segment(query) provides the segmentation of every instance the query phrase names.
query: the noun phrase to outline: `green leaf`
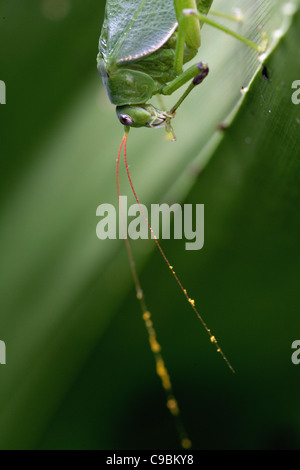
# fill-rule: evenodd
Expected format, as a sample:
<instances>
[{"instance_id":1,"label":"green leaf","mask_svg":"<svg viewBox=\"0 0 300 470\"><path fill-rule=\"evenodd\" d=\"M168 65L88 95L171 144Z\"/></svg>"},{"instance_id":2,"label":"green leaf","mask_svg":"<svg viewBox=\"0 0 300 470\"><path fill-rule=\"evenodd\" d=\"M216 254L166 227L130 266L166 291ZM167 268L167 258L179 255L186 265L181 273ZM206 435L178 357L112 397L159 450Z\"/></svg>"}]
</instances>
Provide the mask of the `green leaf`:
<instances>
[{"instance_id":1,"label":"green leaf","mask_svg":"<svg viewBox=\"0 0 300 470\"><path fill-rule=\"evenodd\" d=\"M165 406L133 290L128 264L122 241L99 241L95 234L97 206L103 202L117 204L115 181L115 158L122 131L99 81L94 60L101 21L94 20L99 1L74 2L74 9L58 23L52 22L38 7L38 1L19 11L16 5L3 1L8 50L1 59L8 91L7 104L1 108L3 118L4 156L8 158L1 224L1 314L0 337L7 345L7 366L1 366L0 439L2 449L37 448L176 448L178 440ZM188 430L196 448L297 448L300 423L297 387L297 367L290 362L291 344L299 332L298 256L299 222L299 108L291 102L292 81L299 79L299 12L291 16L281 1L256 2L240 1L246 16L241 32L259 42L258 24L262 24L272 42L282 34L266 61L270 81L262 77L256 55L230 38L204 27L200 57L210 63L211 75L179 111L174 123L178 140L175 144L162 141L163 133L140 130L129 133L128 152L133 180L142 202L205 203L205 248L199 252L185 252L183 242L164 242L163 248L238 372L234 378L214 350L157 253L150 260L151 242L134 244L138 268L144 267L142 281ZM19 61L11 62L11 57L19 57L18 43L23 39L29 43ZM223 133L215 128L229 116L230 127ZM241 101L239 88L246 87L256 71L250 87ZM24 34L30 20L33 40ZM130 192L122 174L123 195ZM18 72L26 67L27 73L21 83ZM229 12L236 2L225 2ZM216 2L215 10L224 2Z\"/></svg>"}]
</instances>

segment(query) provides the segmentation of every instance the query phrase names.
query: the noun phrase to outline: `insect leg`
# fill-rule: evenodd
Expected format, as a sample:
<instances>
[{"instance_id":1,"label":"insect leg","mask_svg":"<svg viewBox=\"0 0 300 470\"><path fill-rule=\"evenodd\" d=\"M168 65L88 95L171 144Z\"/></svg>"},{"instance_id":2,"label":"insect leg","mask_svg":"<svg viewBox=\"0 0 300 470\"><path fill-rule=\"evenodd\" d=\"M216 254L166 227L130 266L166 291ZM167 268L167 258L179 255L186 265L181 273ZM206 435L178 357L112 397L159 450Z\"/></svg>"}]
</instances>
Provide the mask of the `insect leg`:
<instances>
[{"instance_id":1,"label":"insect leg","mask_svg":"<svg viewBox=\"0 0 300 470\"><path fill-rule=\"evenodd\" d=\"M201 62L194 65L189 68L178 77L172 81L166 86L162 89L161 93L165 95L170 95L192 78L192 82L177 102L171 109L170 114L174 115L174 114L183 101L194 88L195 86L200 84L205 78L209 72L209 68L207 64Z\"/></svg>"},{"instance_id":2,"label":"insect leg","mask_svg":"<svg viewBox=\"0 0 300 470\"><path fill-rule=\"evenodd\" d=\"M209 69L207 64L201 62L193 65L173 80L161 90L161 94L166 95L170 95L190 80L193 79L195 85L199 84L207 76Z\"/></svg>"},{"instance_id":3,"label":"insect leg","mask_svg":"<svg viewBox=\"0 0 300 470\"><path fill-rule=\"evenodd\" d=\"M177 76L181 74L184 60L184 50L186 45L191 49L198 50L201 44L200 27L199 19L194 16L190 15L183 15L183 6L187 7L188 5L196 7L195 1L185 2L179 0L175 0L174 4L177 18L178 22L178 31L175 54L174 66L174 70ZM192 8L188 9L192 11Z\"/></svg>"},{"instance_id":4,"label":"insect leg","mask_svg":"<svg viewBox=\"0 0 300 470\"><path fill-rule=\"evenodd\" d=\"M210 15L215 16L232 21L237 22L243 22L243 16L241 10L238 8L236 8L233 14L226 14L226 13L213 10L210 10L209 13Z\"/></svg>"},{"instance_id":5,"label":"insect leg","mask_svg":"<svg viewBox=\"0 0 300 470\"><path fill-rule=\"evenodd\" d=\"M200 20L201 24L206 23L213 27L222 31L247 45L259 53L265 51L266 47L265 41L263 41L262 45L258 45L246 38L231 30L225 26L220 24L200 13L196 10L190 9L183 9L182 12L182 16L195 16Z\"/></svg>"}]
</instances>

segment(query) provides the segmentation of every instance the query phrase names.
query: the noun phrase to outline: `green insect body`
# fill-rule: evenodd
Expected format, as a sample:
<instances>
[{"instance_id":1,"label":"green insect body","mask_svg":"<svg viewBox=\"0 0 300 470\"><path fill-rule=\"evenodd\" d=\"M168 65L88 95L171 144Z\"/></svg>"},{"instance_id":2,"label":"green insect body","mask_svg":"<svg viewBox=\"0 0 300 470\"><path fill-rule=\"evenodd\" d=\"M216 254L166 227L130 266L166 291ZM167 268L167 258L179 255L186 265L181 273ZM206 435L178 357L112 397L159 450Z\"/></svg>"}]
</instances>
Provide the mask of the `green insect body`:
<instances>
[{"instance_id":1,"label":"green insect body","mask_svg":"<svg viewBox=\"0 0 300 470\"><path fill-rule=\"evenodd\" d=\"M178 106L174 107L169 113L164 110L158 109L147 103L155 94L169 95L193 78L191 89L205 78L208 72L207 64L196 64L183 72L181 67L195 57L200 46L200 31L201 23L198 17L191 15L183 16L182 11L197 11L203 15L208 14L213 0L129 0L125 1L109 0L106 5L105 17L99 43L98 68L110 100L116 107L117 116L124 126L141 127L160 127L165 126L168 130L172 129L170 123Z\"/></svg>"}]
</instances>

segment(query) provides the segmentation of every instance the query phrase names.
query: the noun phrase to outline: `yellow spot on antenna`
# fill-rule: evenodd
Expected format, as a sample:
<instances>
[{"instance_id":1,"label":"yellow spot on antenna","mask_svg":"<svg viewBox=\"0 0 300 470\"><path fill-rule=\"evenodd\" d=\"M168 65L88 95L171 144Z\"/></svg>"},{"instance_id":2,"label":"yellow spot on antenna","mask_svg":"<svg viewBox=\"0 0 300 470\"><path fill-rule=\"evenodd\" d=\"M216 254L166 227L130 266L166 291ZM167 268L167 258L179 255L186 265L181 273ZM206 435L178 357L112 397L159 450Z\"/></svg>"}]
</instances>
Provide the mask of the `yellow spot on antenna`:
<instances>
[{"instance_id":1,"label":"yellow spot on antenna","mask_svg":"<svg viewBox=\"0 0 300 470\"><path fill-rule=\"evenodd\" d=\"M211 342L214 343L216 342L216 340L215 336L211 336L210 339Z\"/></svg>"},{"instance_id":2,"label":"yellow spot on antenna","mask_svg":"<svg viewBox=\"0 0 300 470\"><path fill-rule=\"evenodd\" d=\"M150 319L151 315L149 311L146 311L145 313L144 311L143 318L145 321Z\"/></svg>"},{"instance_id":3,"label":"yellow spot on antenna","mask_svg":"<svg viewBox=\"0 0 300 470\"><path fill-rule=\"evenodd\" d=\"M195 301L193 299L189 298L188 300L191 305L194 306L195 306Z\"/></svg>"},{"instance_id":4,"label":"yellow spot on antenna","mask_svg":"<svg viewBox=\"0 0 300 470\"><path fill-rule=\"evenodd\" d=\"M152 352L156 353L160 351L161 349L161 348L159 344L154 336L151 336L149 339Z\"/></svg>"},{"instance_id":5,"label":"yellow spot on antenna","mask_svg":"<svg viewBox=\"0 0 300 470\"><path fill-rule=\"evenodd\" d=\"M141 300L143 297L143 291L140 289L139 288L136 295L138 300Z\"/></svg>"},{"instance_id":6,"label":"yellow spot on antenna","mask_svg":"<svg viewBox=\"0 0 300 470\"><path fill-rule=\"evenodd\" d=\"M156 367L157 373L161 379L163 388L166 390L170 390L171 388L171 384L169 376L163 360L162 359L158 359L156 363Z\"/></svg>"},{"instance_id":7,"label":"yellow spot on antenna","mask_svg":"<svg viewBox=\"0 0 300 470\"><path fill-rule=\"evenodd\" d=\"M168 391L171 389L171 384L170 379L168 375L161 377L162 381L162 384L164 389Z\"/></svg>"},{"instance_id":8,"label":"yellow spot on antenna","mask_svg":"<svg viewBox=\"0 0 300 470\"><path fill-rule=\"evenodd\" d=\"M149 319L145 321L147 328L150 329L153 327L153 324L151 320ZM153 333L148 333L151 334Z\"/></svg>"},{"instance_id":9,"label":"yellow spot on antenna","mask_svg":"<svg viewBox=\"0 0 300 470\"><path fill-rule=\"evenodd\" d=\"M175 398L170 398L167 402L167 406L171 413L176 416L177 415L179 414L179 409L177 401L176 402Z\"/></svg>"},{"instance_id":10,"label":"yellow spot on antenna","mask_svg":"<svg viewBox=\"0 0 300 470\"><path fill-rule=\"evenodd\" d=\"M170 265L169 267L172 271L173 270L173 266Z\"/></svg>"},{"instance_id":11,"label":"yellow spot on antenna","mask_svg":"<svg viewBox=\"0 0 300 470\"><path fill-rule=\"evenodd\" d=\"M181 444L182 448L186 449L190 449L192 445L192 442L189 440L191 439L185 438L181 440Z\"/></svg>"},{"instance_id":12,"label":"yellow spot on antenna","mask_svg":"<svg viewBox=\"0 0 300 470\"><path fill-rule=\"evenodd\" d=\"M164 363L165 362L161 359L157 361L156 370L157 368L157 374L161 377L165 375L167 373L166 370Z\"/></svg>"}]
</instances>

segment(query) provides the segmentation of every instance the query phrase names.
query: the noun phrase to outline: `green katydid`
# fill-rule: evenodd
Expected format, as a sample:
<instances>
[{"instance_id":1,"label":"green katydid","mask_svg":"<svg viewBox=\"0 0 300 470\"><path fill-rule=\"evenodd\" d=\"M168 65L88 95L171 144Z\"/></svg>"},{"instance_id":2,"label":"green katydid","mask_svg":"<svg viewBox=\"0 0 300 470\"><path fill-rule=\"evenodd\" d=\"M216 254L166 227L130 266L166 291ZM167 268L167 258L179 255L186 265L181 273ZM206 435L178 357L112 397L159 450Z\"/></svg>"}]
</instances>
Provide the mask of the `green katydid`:
<instances>
[{"instance_id":1,"label":"green katydid","mask_svg":"<svg viewBox=\"0 0 300 470\"><path fill-rule=\"evenodd\" d=\"M126 130L119 150L117 162L117 183L119 200L120 202L119 167L120 156L124 144L125 165L133 193L150 231L162 255L190 305L202 323L211 340L229 367L234 372L233 368L221 349L216 339L196 309L194 300L190 298L162 249L143 211L133 186L128 168L126 153L127 138L130 127L164 128L175 139L171 122L178 108L191 91L205 79L209 71L208 65L202 62L192 65L183 71L183 65L193 59L197 53L201 43L201 27L205 22L227 33L259 52L263 49L249 40L208 18L213 0L108 0L106 4L105 17L99 42L98 69L110 100L116 107L117 117ZM157 371L167 396L167 406L175 418L182 447L189 448L191 443L181 423L178 405L173 393L170 379L161 354L161 349L157 340L150 313L147 308L134 263L131 249L128 239L125 240L137 293L148 334L151 348L155 358ZM190 81L191 82L180 98L169 111L157 108L147 102L155 95L170 95Z\"/></svg>"},{"instance_id":2,"label":"green katydid","mask_svg":"<svg viewBox=\"0 0 300 470\"><path fill-rule=\"evenodd\" d=\"M126 127L166 127L167 131L171 131L171 120L179 106L194 87L202 82L208 73L208 66L202 62L193 65L183 72L183 65L196 56L201 43L200 31L202 23L207 23L239 39L259 52L260 47L243 37L206 17L214 0L129 0L125 2L116 0L109 0L106 5L106 13L99 44L98 69L111 102L116 105L117 115L121 123ZM157 108L147 102L154 94L170 95L192 79L192 82L180 99L169 112Z\"/></svg>"}]
</instances>

